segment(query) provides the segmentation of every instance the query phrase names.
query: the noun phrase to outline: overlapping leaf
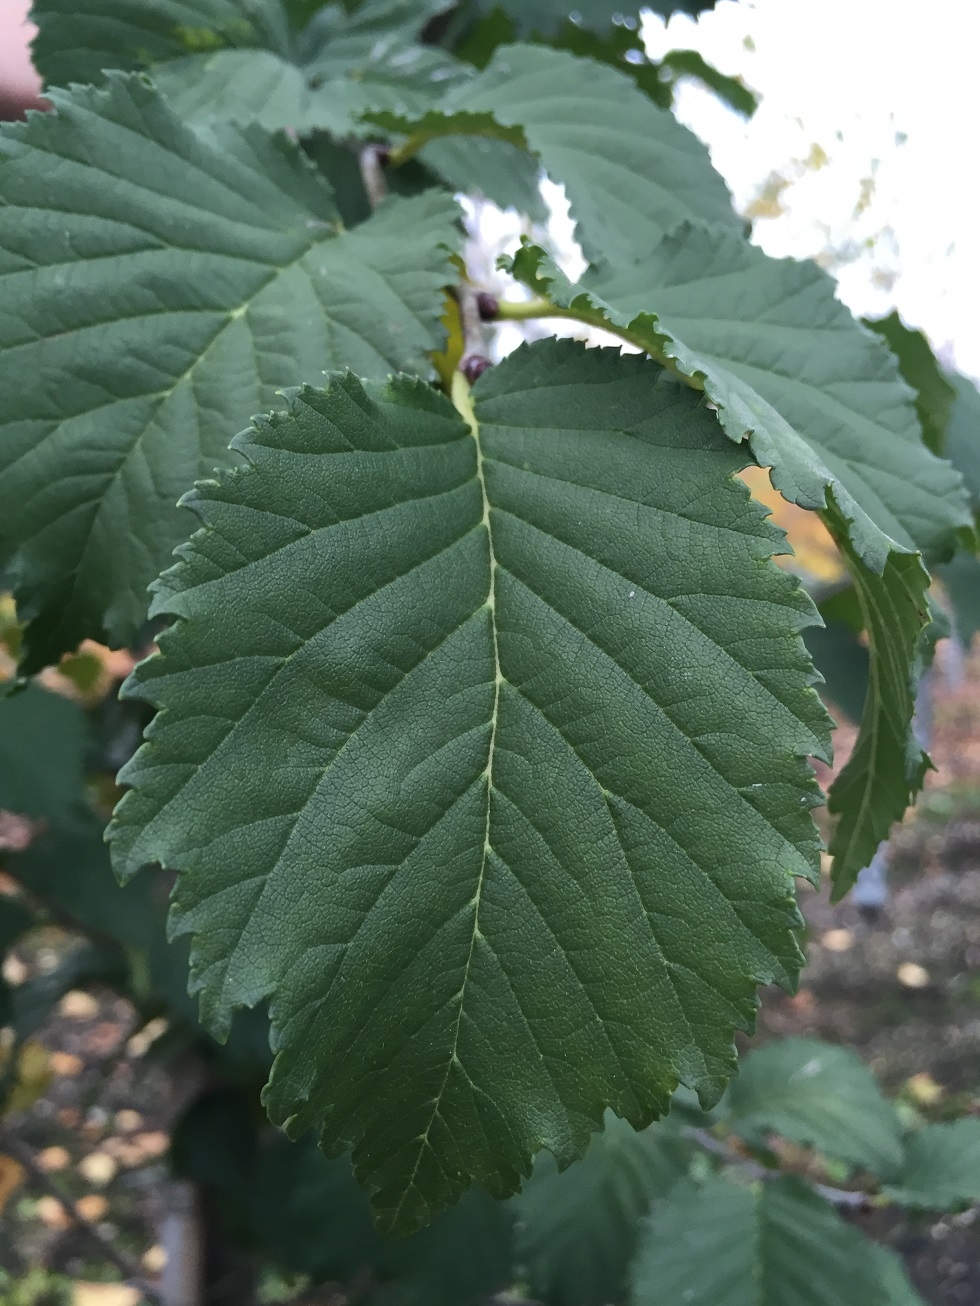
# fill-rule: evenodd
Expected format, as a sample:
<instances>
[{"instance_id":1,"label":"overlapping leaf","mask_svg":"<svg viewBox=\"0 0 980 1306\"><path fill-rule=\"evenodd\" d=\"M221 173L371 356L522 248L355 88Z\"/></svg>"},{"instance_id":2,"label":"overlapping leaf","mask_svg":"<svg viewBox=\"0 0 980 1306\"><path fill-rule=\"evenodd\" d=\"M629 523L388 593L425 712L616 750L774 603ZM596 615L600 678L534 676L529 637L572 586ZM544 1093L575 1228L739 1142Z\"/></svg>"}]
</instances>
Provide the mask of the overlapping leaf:
<instances>
[{"instance_id":1,"label":"overlapping leaf","mask_svg":"<svg viewBox=\"0 0 980 1306\"><path fill-rule=\"evenodd\" d=\"M352 1144L355 1168L386 1228L415 1228L477 1180L499 1196L513 1191L541 1146L565 1164L581 1152L607 1106L639 1128L665 1109L678 1078L715 1100L734 1066L731 1030L752 1020L758 981L791 981L799 965L791 876L814 873L819 845L808 812L817 792L801 755L827 753L827 726L799 635L813 608L796 582L767 561L780 538L732 475L741 458L696 396L648 361L551 340L522 350L480 380L472 432L438 393L406 377L381 386L338 377L326 392L305 390L237 445L252 468L203 486L192 502L204 525L161 584L155 609L180 618L129 689L163 710L123 779L132 786L111 827L118 866L128 873L153 860L180 870L175 926L194 934L193 973L206 1022L220 1033L235 1006L271 996L277 1060L266 1098L272 1115L297 1130L319 1124L329 1151Z\"/></svg>"},{"instance_id":2,"label":"overlapping leaf","mask_svg":"<svg viewBox=\"0 0 980 1306\"><path fill-rule=\"evenodd\" d=\"M831 790L831 807L842 815L833 844L836 892L844 893L918 790L927 762L910 733L918 675L927 652L928 577L914 550L932 557L948 556L971 522L959 474L923 446L911 397L887 348L835 302L831 280L813 264L771 259L736 236L684 224L639 263L595 270L574 287L532 247L522 250L513 264L516 275L568 316L611 327L642 348L663 358L704 388L732 440L748 439L759 464L770 466L772 481L785 497L805 507L821 510L852 566L865 605L874 667L859 748Z\"/></svg>"},{"instance_id":3,"label":"overlapping leaf","mask_svg":"<svg viewBox=\"0 0 980 1306\"><path fill-rule=\"evenodd\" d=\"M892 1200L909 1206L935 1210L958 1209L980 1200L980 1120L968 1118L949 1123L927 1124L911 1135L907 1143L905 1154L892 1185L884 1190Z\"/></svg>"},{"instance_id":4,"label":"overlapping leaf","mask_svg":"<svg viewBox=\"0 0 980 1306\"><path fill-rule=\"evenodd\" d=\"M778 1133L789 1140L815 1146L827 1157L839 1159L878 1173L891 1172L902 1157L901 1131L894 1108L882 1095L872 1075L853 1052L813 1040L794 1038L776 1041L757 1049L744 1058L723 1102L722 1115L728 1125L749 1142L762 1146L770 1133Z\"/></svg>"},{"instance_id":5,"label":"overlapping leaf","mask_svg":"<svg viewBox=\"0 0 980 1306\"><path fill-rule=\"evenodd\" d=\"M513 1201L516 1214L516 1256L519 1278L527 1282L531 1296L552 1306L599 1306L622 1299L627 1275L641 1232L641 1223L654 1200L665 1196L689 1169L691 1148L672 1127L673 1119L639 1133L609 1113L602 1131L594 1137L584 1158L568 1170L559 1173L552 1157L542 1154L523 1193Z\"/></svg>"},{"instance_id":6,"label":"overlapping leaf","mask_svg":"<svg viewBox=\"0 0 980 1306\"><path fill-rule=\"evenodd\" d=\"M443 52L414 43L426 19L442 7L438 0L369 0L350 15L341 4L326 4L300 36L294 36L282 0L90 0L82 5L64 0L36 0L32 15L39 28L33 50L36 65L49 85L102 81L105 70L150 70L181 116L203 120L259 121L270 128L329 129L343 135L353 130L363 108L371 104L410 112L429 105L443 90L446 78L465 76L465 68Z\"/></svg>"},{"instance_id":7,"label":"overlapping leaf","mask_svg":"<svg viewBox=\"0 0 980 1306\"><path fill-rule=\"evenodd\" d=\"M66 86L72 83L98 83L107 69L131 71L192 54L227 49L267 49L287 58L290 47L289 23L281 0L35 0L30 17L39 29L32 45L33 61L48 86Z\"/></svg>"},{"instance_id":8,"label":"overlapping leaf","mask_svg":"<svg viewBox=\"0 0 980 1306\"><path fill-rule=\"evenodd\" d=\"M896 1306L893 1272L874 1254L867 1240L797 1179L781 1179L746 1187L717 1176L702 1185L686 1182L672 1190L670 1200L659 1207L649 1226L634 1269L630 1306L779 1306Z\"/></svg>"},{"instance_id":9,"label":"overlapping leaf","mask_svg":"<svg viewBox=\"0 0 980 1306\"><path fill-rule=\"evenodd\" d=\"M883 318L866 320L865 324L886 341L896 358L902 377L915 393L915 403L923 438L933 452L940 455L945 452L946 434L956 393L950 381L942 371L924 334L907 326L896 311Z\"/></svg>"},{"instance_id":10,"label":"overlapping leaf","mask_svg":"<svg viewBox=\"0 0 980 1306\"><path fill-rule=\"evenodd\" d=\"M486 136L529 147L539 157L545 170L566 188L578 226L578 236L587 254L627 265L643 258L668 229L684 218L701 218L736 230L740 227L723 180L710 164L706 148L668 112L657 107L625 75L612 68L542 47L516 45L500 48L486 69L476 78L451 89L434 111L414 121L396 114L371 112L369 119L407 138L396 158L423 149L428 142L447 136Z\"/></svg>"},{"instance_id":11,"label":"overlapping leaf","mask_svg":"<svg viewBox=\"0 0 980 1306\"><path fill-rule=\"evenodd\" d=\"M35 58L48 83L101 82L104 69L147 69L180 118L198 123L255 121L272 130L289 129L303 135L322 129L342 138L372 133L360 120L367 109L413 114L424 112L444 94L447 87L471 77L471 69L439 48L419 44L416 39L426 20L444 7L442 0L369 0L350 15L340 4L325 5L300 35L292 36L280 0L245 5L242 0L113 0L109 8L99 0L82 7L64 0L37 0L33 13L40 30L34 46ZM536 164L524 153L497 141L484 141L477 158L441 145L422 151L422 161L454 189L480 191L506 208L529 195L536 209Z\"/></svg>"},{"instance_id":12,"label":"overlapping leaf","mask_svg":"<svg viewBox=\"0 0 980 1306\"><path fill-rule=\"evenodd\" d=\"M456 242L456 205L435 191L411 200L391 199L352 233L340 230L330 193L287 142L254 129L201 135L184 126L138 77L114 77L108 87L57 95L57 113L6 126L0 139L0 426L0 561L13 558L21 611L33 620L27 634L27 666L43 665L90 635L115 644L132 640L146 614L146 589L187 529L176 499L196 478L229 461L227 441L255 411L271 406L279 388L347 364L368 375L383 375L395 366L427 370L425 352L438 342L439 288L447 278L447 247Z\"/></svg>"}]
</instances>

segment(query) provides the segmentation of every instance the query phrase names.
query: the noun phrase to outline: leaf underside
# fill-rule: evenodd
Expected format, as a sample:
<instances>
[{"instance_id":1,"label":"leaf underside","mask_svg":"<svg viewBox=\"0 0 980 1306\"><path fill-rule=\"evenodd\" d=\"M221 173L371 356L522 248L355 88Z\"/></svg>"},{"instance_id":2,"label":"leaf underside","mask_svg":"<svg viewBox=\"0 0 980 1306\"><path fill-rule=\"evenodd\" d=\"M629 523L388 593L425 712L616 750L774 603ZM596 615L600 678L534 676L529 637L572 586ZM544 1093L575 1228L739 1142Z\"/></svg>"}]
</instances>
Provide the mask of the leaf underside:
<instances>
[{"instance_id":1,"label":"leaf underside","mask_svg":"<svg viewBox=\"0 0 980 1306\"><path fill-rule=\"evenodd\" d=\"M884 1098L870 1071L853 1052L809 1039L787 1038L761 1046L742 1059L739 1072L727 1093L721 1109L726 1125L751 1144L763 1147L772 1131L791 1141L816 1147L822 1154L880 1174L891 1172L901 1160L901 1133L898 1118L892 1105Z\"/></svg>"},{"instance_id":2,"label":"leaf underside","mask_svg":"<svg viewBox=\"0 0 980 1306\"><path fill-rule=\"evenodd\" d=\"M477 1180L499 1197L514 1191L542 1146L565 1165L581 1152L607 1106L639 1128L664 1111L678 1079L715 1101L735 1065L732 1030L752 1023L758 982L793 983L799 964L792 876L815 874L820 846L807 811L819 798L804 756L828 754L828 725L799 633L814 617L803 589L769 560L782 538L732 476L743 460L697 397L649 361L550 340L521 350L480 380L472 432L439 393L410 378L366 385L349 376L292 397L289 413L263 422L236 446L251 465L192 496L203 526L161 582L154 610L179 618L128 691L163 709L122 779L131 786L110 827L118 867L127 874L154 860L180 871L173 925L195 936L192 966L206 1024L223 1033L235 1005L270 998L277 1060L266 1096L271 1115L296 1133L316 1124L330 1153L348 1146L384 1228L417 1228Z\"/></svg>"},{"instance_id":3,"label":"leaf underside","mask_svg":"<svg viewBox=\"0 0 980 1306\"><path fill-rule=\"evenodd\" d=\"M290 144L254 128L198 133L185 127L140 77L114 75L105 89L54 93L57 111L4 127L0 136L0 452L0 563L12 559L20 612L30 619L25 670L35 670L90 636L115 644L132 641L146 617L146 588L188 530L176 500L197 478L231 462L227 441L254 413L272 406L279 389L345 365L381 377L393 368L429 369L426 352L439 342L439 289L448 276L448 248L458 243L456 204L434 191L410 200L391 199L353 232L343 232L329 191Z\"/></svg>"},{"instance_id":4,"label":"leaf underside","mask_svg":"<svg viewBox=\"0 0 980 1306\"><path fill-rule=\"evenodd\" d=\"M918 679L925 658L929 578L915 549L931 557L949 556L971 519L958 473L923 446L912 398L888 349L835 301L831 279L813 264L771 259L734 236L685 223L633 267L595 269L574 287L532 246L519 252L514 273L531 288L596 323L624 331L636 345L672 359L682 374L698 380L718 408L721 424L733 441L746 439L784 498L823 513L849 564L862 597L871 647L871 676L858 747L830 791L830 807L841 817L831 846L836 895L846 891L919 790L928 763L911 730Z\"/></svg>"},{"instance_id":5,"label":"leaf underside","mask_svg":"<svg viewBox=\"0 0 980 1306\"><path fill-rule=\"evenodd\" d=\"M786 1178L746 1186L715 1176L701 1186L688 1181L672 1190L670 1199L655 1213L635 1264L631 1306L857 1306L898 1306L891 1287L905 1277L893 1268L884 1249L878 1250L798 1179Z\"/></svg>"},{"instance_id":6,"label":"leaf underside","mask_svg":"<svg viewBox=\"0 0 980 1306\"><path fill-rule=\"evenodd\" d=\"M699 218L739 232L742 223L732 209L727 187L711 165L705 146L668 112L656 106L623 72L564 52L533 46L502 46L480 76L450 89L432 112L417 119L372 110L366 117L390 130L403 132L413 150L442 137L491 137L526 146L538 156L545 171L565 185L581 245L588 256L627 264L643 258L668 230L685 218Z\"/></svg>"}]
</instances>

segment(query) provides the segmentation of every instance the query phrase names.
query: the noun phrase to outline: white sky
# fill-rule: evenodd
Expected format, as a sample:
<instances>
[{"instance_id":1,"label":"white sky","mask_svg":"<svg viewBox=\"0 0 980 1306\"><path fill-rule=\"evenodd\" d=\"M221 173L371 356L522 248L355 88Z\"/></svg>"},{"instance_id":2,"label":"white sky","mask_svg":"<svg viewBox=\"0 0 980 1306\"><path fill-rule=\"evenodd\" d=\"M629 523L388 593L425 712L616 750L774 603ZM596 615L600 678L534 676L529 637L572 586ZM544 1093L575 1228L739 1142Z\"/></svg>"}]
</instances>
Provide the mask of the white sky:
<instances>
[{"instance_id":1,"label":"white sky","mask_svg":"<svg viewBox=\"0 0 980 1306\"><path fill-rule=\"evenodd\" d=\"M772 171L793 179L779 197L785 214L755 220L754 238L769 254L813 257L834 249L840 296L856 313L878 316L896 307L908 324L923 329L946 363L980 379L980 180L977 144L977 84L980 79L980 4L972 0L740 0L723 0L698 23L679 15L668 23L648 14L643 25L648 52L655 59L671 48L695 48L723 72L740 75L762 98L757 114L747 123L693 81L678 88L677 115L709 144L715 164L727 179L740 210L757 198ZM828 156L820 168L804 166L815 144ZM874 181L869 203L858 210L869 177Z\"/></svg>"}]
</instances>

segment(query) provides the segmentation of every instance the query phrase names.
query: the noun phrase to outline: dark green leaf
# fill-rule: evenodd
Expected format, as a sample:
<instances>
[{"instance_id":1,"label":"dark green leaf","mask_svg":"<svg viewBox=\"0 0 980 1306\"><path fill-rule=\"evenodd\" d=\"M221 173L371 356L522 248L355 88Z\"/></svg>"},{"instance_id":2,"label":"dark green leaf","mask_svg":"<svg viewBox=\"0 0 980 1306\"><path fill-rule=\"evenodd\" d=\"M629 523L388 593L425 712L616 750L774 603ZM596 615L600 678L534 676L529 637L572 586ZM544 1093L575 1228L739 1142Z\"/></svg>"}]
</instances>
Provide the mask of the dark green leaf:
<instances>
[{"instance_id":1,"label":"dark green leaf","mask_svg":"<svg viewBox=\"0 0 980 1306\"><path fill-rule=\"evenodd\" d=\"M838 818L828 850L833 858L833 900L839 900L853 885L860 870L869 865L879 844L886 838L893 823L900 820L920 789L931 764L912 730L920 675L933 657L935 635L927 595L929 580L918 555L892 551L880 576L865 566L847 537L845 521L835 507L824 515L849 566L869 639L868 691L855 748L829 790L828 809Z\"/></svg>"},{"instance_id":2,"label":"dark green leaf","mask_svg":"<svg viewBox=\"0 0 980 1306\"><path fill-rule=\"evenodd\" d=\"M531 1296L552 1306L598 1306L622 1299L627 1274L640 1234L640 1223L654 1199L661 1197L688 1172L691 1150L668 1121L641 1132L609 1113L602 1131L595 1135L583 1159L561 1173L548 1153L539 1157L527 1187L514 1202L517 1219L516 1254L520 1278L527 1281Z\"/></svg>"},{"instance_id":3,"label":"dark green leaf","mask_svg":"<svg viewBox=\"0 0 980 1306\"><path fill-rule=\"evenodd\" d=\"M924 334L905 325L898 313L894 311L886 317L879 319L864 319L865 324L885 340L896 358L902 377L915 393L915 405L926 445L936 454L944 454L947 430L955 396L953 386L941 369Z\"/></svg>"},{"instance_id":4,"label":"dark green leaf","mask_svg":"<svg viewBox=\"0 0 980 1306\"><path fill-rule=\"evenodd\" d=\"M30 684L24 691L0 696L0 809L50 823L61 823L74 817L85 805L85 764L89 738L85 715L79 706L62 696Z\"/></svg>"},{"instance_id":5,"label":"dark green leaf","mask_svg":"<svg viewBox=\"0 0 980 1306\"><path fill-rule=\"evenodd\" d=\"M687 76L693 77L709 88L721 99L737 112L748 118L753 114L758 104L757 97L737 78L723 74L705 61L701 54L693 50L673 50L665 54L660 64L673 75L674 80Z\"/></svg>"},{"instance_id":6,"label":"dark green leaf","mask_svg":"<svg viewBox=\"0 0 980 1306\"><path fill-rule=\"evenodd\" d=\"M827 620L823 628L813 627L806 632L805 641L816 668L824 678L825 686L823 693L833 708L839 709L855 722L860 721L866 700L869 683L869 659L868 650L847 626Z\"/></svg>"},{"instance_id":7,"label":"dark green leaf","mask_svg":"<svg viewBox=\"0 0 980 1306\"><path fill-rule=\"evenodd\" d=\"M911 1134L906 1144L905 1155L892 1184L884 1189L885 1195L904 1205L933 1210L955 1210L980 1200L980 1119L966 1118L951 1123L927 1124Z\"/></svg>"},{"instance_id":8,"label":"dark green leaf","mask_svg":"<svg viewBox=\"0 0 980 1306\"><path fill-rule=\"evenodd\" d=\"M833 1209L796 1179L781 1179L748 1187L716 1176L700 1187L690 1182L679 1185L654 1213L634 1268L631 1306L858 1306L890 1306L894 1299L882 1277L880 1262L869 1253L870 1244L857 1230L843 1222Z\"/></svg>"},{"instance_id":9,"label":"dark green leaf","mask_svg":"<svg viewBox=\"0 0 980 1306\"><path fill-rule=\"evenodd\" d=\"M311 1144L279 1141L261 1153L247 1185L255 1243L284 1268L342 1282L355 1280L367 1270L388 1301L433 1306L464 1306L485 1298L508 1284L512 1261L512 1217L508 1208L480 1192L470 1192L454 1210L444 1213L429 1228L406 1239L389 1240L377 1233L366 1197L354 1181L347 1157L328 1160Z\"/></svg>"},{"instance_id":10,"label":"dark green leaf","mask_svg":"<svg viewBox=\"0 0 980 1306\"><path fill-rule=\"evenodd\" d=\"M892 1172L902 1156L901 1132L894 1108L882 1095L870 1071L852 1051L810 1039L788 1038L769 1043L745 1056L720 1108L727 1125L752 1145L764 1145L769 1133L776 1133L793 1142L812 1145L823 1154L878 1173Z\"/></svg>"},{"instance_id":11,"label":"dark green leaf","mask_svg":"<svg viewBox=\"0 0 980 1306\"><path fill-rule=\"evenodd\" d=\"M26 668L34 669L91 636L117 645L132 640L146 616L146 587L188 528L175 501L196 479L231 461L226 442L255 412L273 405L278 388L321 375L325 368L349 365L370 376L398 366L428 370L425 352L439 344L439 289L447 278L447 247L457 242L456 207L448 196L433 192L410 201L391 199L353 232L341 232L331 196L291 145L254 129L199 135L181 124L140 77L114 78L108 88L56 95L57 111L4 127L0 142L0 418L2 428L0 562L15 556L18 598L28 618Z\"/></svg>"},{"instance_id":12,"label":"dark green leaf","mask_svg":"<svg viewBox=\"0 0 980 1306\"><path fill-rule=\"evenodd\" d=\"M473 431L438 393L407 377L380 386L345 377L293 397L289 413L262 422L236 445L251 469L203 485L191 501L204 526L160 584L154 611L179 617L128 689L163 710L123 778L132 786L112 824L117 865L128 873L156 860L181 872L172 922L194 936L193 973L207 1024L222 1033L234 1007L270 996L277 1061L266 1097L272 1116L298 1131L317 1123L329 1151L353 1144L355 1166L386 1228L417 1228L477 1180L500 1197L514 1191L542 1146L564 1165L581 1153L608 1105L639 1128L666 1109L678 1078L715 1101L735 1064L731 1029L752 1023L758 981L792 982L799 964L792 876L814 874L820 849L808 811L818 796L803 756L827 754L827 725L798 632L812 620L812 605L796 581L768 561L781 538L732 474L744 460L697 397L649 361L553 340L523 349L480 379Z\"/></svg>"}]
</instances>

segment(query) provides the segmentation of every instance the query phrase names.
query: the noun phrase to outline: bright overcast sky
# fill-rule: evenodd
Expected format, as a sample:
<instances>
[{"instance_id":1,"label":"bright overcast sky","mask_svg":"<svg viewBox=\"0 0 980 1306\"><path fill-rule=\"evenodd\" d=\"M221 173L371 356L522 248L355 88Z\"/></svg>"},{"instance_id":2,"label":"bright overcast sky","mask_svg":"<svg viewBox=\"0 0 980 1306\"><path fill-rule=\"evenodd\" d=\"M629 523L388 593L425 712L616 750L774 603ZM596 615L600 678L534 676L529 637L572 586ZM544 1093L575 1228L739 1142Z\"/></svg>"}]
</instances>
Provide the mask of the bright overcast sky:
<instances>
[{"instance_id":1,"label":"bright overcast sky","mask_svg":"<svg viewBox=\"0 0 980 1306\"><path fill-rule=\"evenodd\" d=\"M923 329L948 364L980 379L980 186L976 140L980 7L975 0L932 0L925 6L906 0L723 0L698 22L677 16L667 25L648 14L643 29L653 59L672 48L695 48L724 73L739 74L762 98L757 114L747 123L696 84L683 85L677 99L678 115L709 144L715 164L727 179L741 210L758 198L773 171L794 180L779 196L781 216L755 219L755 240L773 255L816 256L831 248L846 256L833 269L840 280L840 296L855 312L878 316L896 307L909 324ZM804 160L820 160L824 166L806 168Z\"/></svg>"}]
</instances>

